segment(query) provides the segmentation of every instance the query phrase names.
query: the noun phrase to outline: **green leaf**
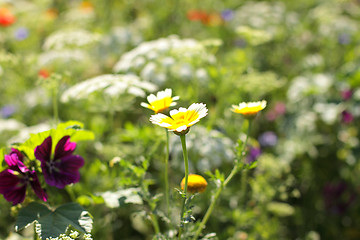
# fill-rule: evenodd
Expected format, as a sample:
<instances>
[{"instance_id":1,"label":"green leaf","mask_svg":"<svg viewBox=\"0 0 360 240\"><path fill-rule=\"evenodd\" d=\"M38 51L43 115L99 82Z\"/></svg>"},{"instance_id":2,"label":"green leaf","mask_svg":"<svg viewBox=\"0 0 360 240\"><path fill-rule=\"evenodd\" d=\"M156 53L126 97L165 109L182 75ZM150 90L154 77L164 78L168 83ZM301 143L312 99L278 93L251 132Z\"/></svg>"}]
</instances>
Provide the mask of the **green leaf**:
<instances>
[{"instance_id":1,"label":"green leaf","mask_svg":"<svg viewBox=\"0 0 360 240\"><path fill-rule=\"evenodd\" d=\"M92 228L92 219L89 213L82 208L79 204L75 203L69 203L62 205L55 210L51 210L45 205L34 202L23 208L20 210L15 226L16 232L36 221L37 227L37 232L41 239L44 239L52 237L56 237L66 232L66 230L70 225L80 232L90 232Z\"/></svg>"},{"instance_id":2,"label":"green leaf","mask_svg":"<svg viewBox=\"0 0 360 240\"><path fill-rule=\"evenodd\" d=\"M18 231L26 227L35 221L37 221L42 217L51 213L51 209L50 211L45 205L37 203L38 202L32 202L27 206L21 209L17 218L15 225L15 231Z\"/></svg>"},{"instance_id":3,"label":"green leaf","mask_svg":"<svg viewBox=\"0 0 360 240\"><path fill-rule=\"evenodd\" d=\"M35 134L31 134L30 138L22 144L16 147L20 151L21 151L31 160L35 160L34 149L42 143L47 137L51 136L53 142L52 151L54 151L57 142L63 137L67 135L71 136L71 141L75 142L80 141L92 140L95 138L94 134L90 131L82 129L83 125L81 122L75 121L70 121L58 124L57 128Z\"/></svg>"},{"instance_id":4,"label":"green leaf","mask_svg":"<svg viewBox=\"0 0 360 240\"><path fill-rule=\"evenodd\" d=\"M0 171L4 170L5 168L5 166L3 166L4 157L5 153L5 148L0 148Z\"/></svg>"}]
</instances>

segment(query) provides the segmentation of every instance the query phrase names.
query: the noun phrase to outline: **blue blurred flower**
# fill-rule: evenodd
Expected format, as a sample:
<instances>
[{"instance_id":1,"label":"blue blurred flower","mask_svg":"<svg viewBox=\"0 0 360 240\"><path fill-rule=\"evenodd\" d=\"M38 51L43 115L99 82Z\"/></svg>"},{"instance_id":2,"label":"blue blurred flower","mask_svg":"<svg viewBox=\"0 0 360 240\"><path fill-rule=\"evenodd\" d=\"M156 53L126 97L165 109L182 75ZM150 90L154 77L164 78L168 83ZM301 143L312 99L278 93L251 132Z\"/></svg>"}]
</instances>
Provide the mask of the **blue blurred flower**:
<instances>
[{"instance_id":1,"label":"blue blurred flower","mask_svg":"<svg viewBox=\"0 0 360 240\"><path fill-rule=\"evenodd\" d=\"M28 29L24 27L21 27L17 29L16 30L14 34L15 39L19 40L20 41L26 39L29 35L29 31Z\"/></svg>"},{"instance_id":2,"label":"blue blurred flower","mask_svg":"<svg viewBox=\"0 0 360 240\"><path fill-rule=\"evenodd\" d=\"M271 147L276 145L278 140L277 136L274 132L270 131L267 131L265 132L259 136L258 140L261 146L264 147Z\"/></svg>"},{"instance_id":3,"label":"blue blurred flower","mask_svg":"<svg viewBox=\"0 0 360 240\"><path fill-rule=\"evenodd\" d=\"M0 109L0 114L3 118L7 118L12 116L16 111L16 107L13 105L6 105Z\"/></svg>"},{"instance_id":4,"label":"blue blurred flower","mask_svg":"<svg viewBox=\"0 0 360 240\"><path fill-rule=\"evenodd\" d=\"M350 35L346 33L343 33L339 35L338 38L338 42L343 45L345 45L349 44L351 39Z\"/></svg>"},{"instance_id":5,"label":"blue blurred flower","mask_svg":"<svg viewBox=\"0 0 360 240\"><path fill-rule=\"evenodd\" d=\"M233 19L234 15L234 12L230 9L226 9L221 12L221 16L224 21L231 21L229 20Z\"/></svg>"}]
</instances>

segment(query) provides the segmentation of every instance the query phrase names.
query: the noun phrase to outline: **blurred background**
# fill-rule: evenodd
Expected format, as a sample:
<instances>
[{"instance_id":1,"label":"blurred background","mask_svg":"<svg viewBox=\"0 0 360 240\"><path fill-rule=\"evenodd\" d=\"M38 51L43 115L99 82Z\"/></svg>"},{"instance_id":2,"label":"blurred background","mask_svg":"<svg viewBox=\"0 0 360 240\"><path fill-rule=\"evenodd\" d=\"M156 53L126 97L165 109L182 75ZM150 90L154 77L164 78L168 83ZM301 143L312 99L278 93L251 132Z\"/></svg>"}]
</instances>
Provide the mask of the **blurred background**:
<instances>
[{"instance_id":1,"label":"blurred background","mask_svg":"<svg viewBox=\"0 0 360 240\"><path fill-rule=\"evenodd\" d=\"M152 239L153 230L146 214L152 203L156 203L159 217L164 209L163 192L163 176L165 137L164 130L149 123L152 112L140 106L148 94L171 87L175 96L181 96L177 106L187 107L193 102L204 102L210 110L208 116L191 129L187 137L191 172L203 175L209 182L207 190L195 198L193 212L196 219L202 219L216 185L206 173L218 169L226 175L231 171L237 139L243 139L242 126L243 119L230 111L231 105L246 101L267 100L268 106L257 116L251 132L247 161L257 161L257 167L248 173L246 198L241 197L240 174L230 183L221 196L204 233L217 233L217 239L296 239L303 240L360 239L359 195L360 191L359 132L360 98L360 0L246 1L224 0L193 1L187 0L162 1L146 0L133 1L97 0L87 1L75 0L0 0L0 146L8 151L13 143L25 141L31 134L53 128L57 117L60 121L75 120L84 122L85 128L95 133L95 141L78 143L77 153L84 157L85 165L81 170L82 177L79 183L69 187L73 199L86 208L94 217L93 239ZM181 200L176 191L183 176L183 165L181 145L178 137L171 134L170 183L174 222L178 217ZM27 232L14 233L14 223L18 210L0 196L0 239L27 239ZM63 201L61 197L50 197L50 204L55 205ZM168 219L164 217L159 220L161 229L165 231Z\"/></svg>"}]
</instances>

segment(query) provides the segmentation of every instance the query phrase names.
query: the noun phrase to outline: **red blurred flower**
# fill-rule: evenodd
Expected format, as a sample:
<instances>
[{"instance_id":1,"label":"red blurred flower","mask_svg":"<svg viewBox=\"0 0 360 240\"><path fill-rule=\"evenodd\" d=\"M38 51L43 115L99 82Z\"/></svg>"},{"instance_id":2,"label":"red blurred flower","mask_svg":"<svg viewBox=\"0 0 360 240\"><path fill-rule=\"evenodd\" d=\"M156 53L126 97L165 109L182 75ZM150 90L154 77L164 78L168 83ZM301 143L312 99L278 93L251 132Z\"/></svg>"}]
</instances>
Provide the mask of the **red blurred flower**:
<instances>
[{"instance_id":1,"label":"red blurred flower","mask_svg":"<svg viewBox=\"0 0 360 240\"><path fill-rule=\"evenodd\" d=\"M5 8L0 8L0 26L6 27L12 25L16 20L15 16L11 13L9 9Z\"/></svg>"},{"instance_id":2,"label":"red blurred flower","mask_svg":"<svg viewBox=\"0 0 360 240\"><path fill-rule=\"evenodd\" d=\"M49 77L50 76L50 72L48 70L44 69L40 69L38 73L38 76L45 79Z\"/></svg>"},{"instance_id":3,"label":"red blurred flower","mask_svg":"<svg viewBox=\"0 0 360 240\"><path fill-rule=\"evenodd\" d=\"M205 24L208 22L209 15L205 11L199 10L189 10L187 14L187 18L191 21L200 21Z\"/></svg>"},{"instance_id":4,"label":"red blurred flower","mask_svg":"<svg viewBox=\"0 0 360 240\"><path fill-rule=\"evenodd\" d=\"M203 24L209 26L217 26L222 24L223 22L223 20L220 14L216 13L208 13L204 11L200 10L189 10L187 14L187 18L191 21L201 21L202 23Z\"/></svg>"}]
</instances>

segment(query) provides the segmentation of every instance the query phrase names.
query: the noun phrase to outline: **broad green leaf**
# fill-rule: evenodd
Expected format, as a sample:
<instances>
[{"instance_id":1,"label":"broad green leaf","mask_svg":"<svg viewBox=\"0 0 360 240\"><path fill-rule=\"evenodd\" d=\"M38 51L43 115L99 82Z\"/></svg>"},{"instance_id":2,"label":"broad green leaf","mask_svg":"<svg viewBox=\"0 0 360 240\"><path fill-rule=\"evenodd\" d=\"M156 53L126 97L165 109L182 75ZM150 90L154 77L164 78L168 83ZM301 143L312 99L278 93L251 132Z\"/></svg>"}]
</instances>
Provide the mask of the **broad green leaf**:
<instances>
[{"instance_id":1,"label":"broad green leaf","mask_svg":"<svg viewBox=\"0 0 360 240\"><path fill-rule=\"evenodd\" d=\"M22 144L16 148L24 153L31 160L35 160L34 152L35 148L41 144L47 137L51 136L53 142L52 151L54 151L57 142L64 136L68 135L71 137L71 141L75 142L80 141L92 140L95 138L93 133L90 131L82 129L83 125L81 122L75 121L69 121L64 123L60 123L57 128L35 134L31 134L30 138Z\"/></svg>"},{"instance_id":2,"label":"broad green leaf","mask_svg":"<svg viewBox=\"0 0 360 240\"><path fill-rule=\"evenodd\" d=\"M51 213L51 210L46 207L45 205L37 203L38 202L33 202L28 205L20 210L15 225L15 230L18 231L26 227L35 221L37 221L42 217Z\"/></svg>"},{"instance_id":3,"label":"broad green leaf","mask_svg":"<svg viewBox=\"0 0 360 240\"><path fill-rule=\"evenodd\" d=\"M29 226L32 223L36 222L37 226L37 232L41 239L44 239L52 237L56 237L66 232L67 227L71 225L73 227L77 230L81 232L90 232L92 228L93 221L89 213L82 208L79 204L75 203L68 203L61 206L54 210L51 210L45 205L33 202L24 208L20 210L15 226L16 231L18 231L25 227Z\"/></svg>"}]
</instances>

